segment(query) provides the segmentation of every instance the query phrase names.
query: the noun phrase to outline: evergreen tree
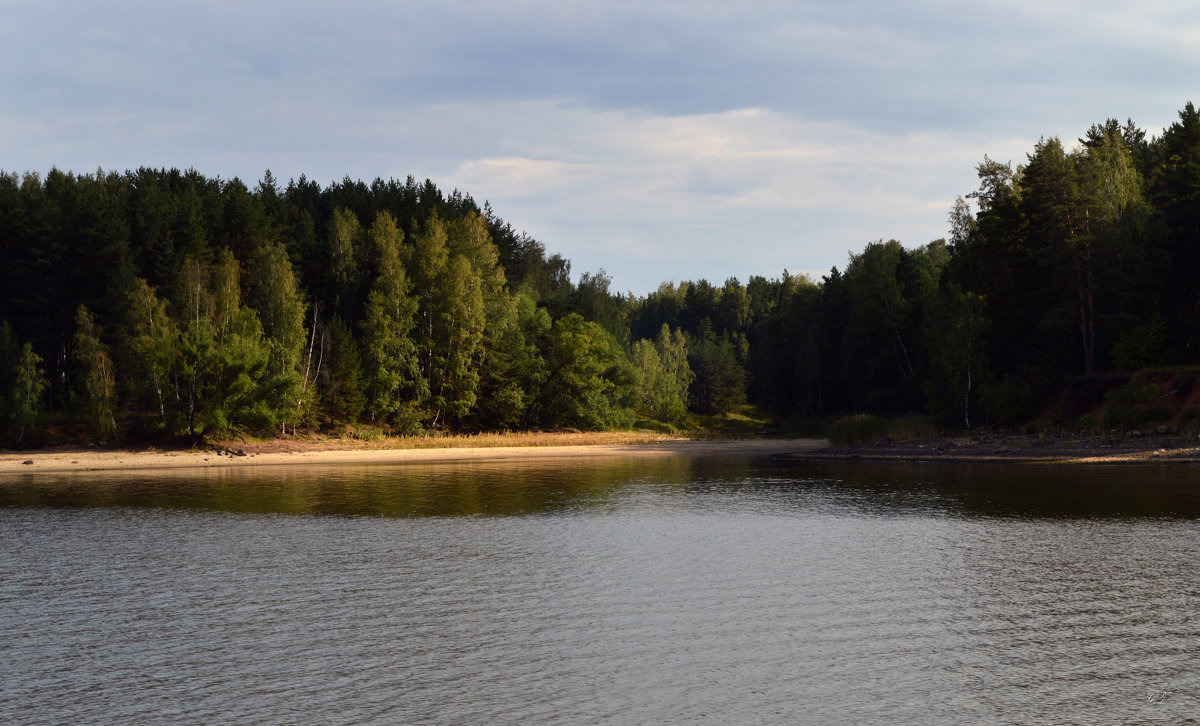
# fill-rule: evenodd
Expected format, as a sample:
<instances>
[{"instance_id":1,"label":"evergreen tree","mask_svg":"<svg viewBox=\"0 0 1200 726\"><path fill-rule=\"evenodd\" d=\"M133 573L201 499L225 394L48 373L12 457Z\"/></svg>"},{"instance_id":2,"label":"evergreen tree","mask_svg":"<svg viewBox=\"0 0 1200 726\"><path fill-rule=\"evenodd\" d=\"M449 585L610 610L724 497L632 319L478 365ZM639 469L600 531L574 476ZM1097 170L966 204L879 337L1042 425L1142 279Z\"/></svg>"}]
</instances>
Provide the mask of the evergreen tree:
<instances>
[{"instance_id":1,"label":"evergreen tree","mask_svg":"<svg viewBox=\"0 0 1200 726\"><path fill-rule=\"evenodd\" d=\"M327 244L329 289L327 298L331 303L334 311L346 321L358 321L359 315L360 263L362 240L362 230L358 217L348 209L338 208L330 218Z\"/></svg>"},{"instance_id":2,"label":"evergreen tree","mask_svg":"<svg viewBox=\"0 0 1200 726\"><path fill-rule=\"evenodd\" d=\"M746 400L746 372L739 360L738 347L730 335L718 340L708 326L702 326L699 336L693 339L688 354L689 365L695 376L689 390L689 398L692 408L702 413L717 415L727 414Z\"/></svg>"},{"instance_id":3,"label":"evergreen tree","mask_svg":"<svg viewBox=\"0 0 1200 726\"><path fill-rule=\"evenodd\" d=\"M268 363L269 353L257 315L241 303L238 264L226 249L213 269L191 258L185 261L182 286L184 292L179 304L183 312L179 344L181 353L175 373L179 381L182 425L189 436L216 434L242 429L269 430L274 426L274 416L269 402L263 399L258 386Z\"/></svg>"},{"instance_id":4,"label":"evergreen tree","mask_svg":"<svg viewBox=\"0 0 1200 726\"><path fill-rule=\"evenodd\" d=\"M327 362L320 369L321 389L320 406L329 427L341 422L350 423L356 422L364 407L363 382L365 377L362 371L361 355L350 330L339 317L335 316L328 326L328 333L323 342L328 351L323 357Z\"/></svg>"}]
</instances>

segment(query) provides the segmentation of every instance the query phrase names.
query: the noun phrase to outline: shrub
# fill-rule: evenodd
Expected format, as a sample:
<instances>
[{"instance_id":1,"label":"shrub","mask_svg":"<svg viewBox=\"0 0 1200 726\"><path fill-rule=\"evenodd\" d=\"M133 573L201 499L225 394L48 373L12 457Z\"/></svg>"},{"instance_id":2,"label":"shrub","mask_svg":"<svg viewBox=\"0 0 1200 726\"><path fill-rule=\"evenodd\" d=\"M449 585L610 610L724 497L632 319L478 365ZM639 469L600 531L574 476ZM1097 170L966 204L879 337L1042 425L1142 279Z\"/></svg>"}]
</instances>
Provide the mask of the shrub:
<instances>
[{"instance_id":1,"label":"shrub","mask_svg":"<svg viewBox=\"0 0 1200 726\"><path fill-rule=\"evenodd\" d=\"M938 430L933 417L912 415L887 420L887 435L894 439L901 440L920 438L936 434Z\"/></svg>"},{"instance_id":2,"label":"shrub","mask_svg":"<svg viewBox=\"0 0 1200 726\"><path fill-rule=\"evenodd\" d=\"M383 431L379 426L363 425L347 426L346 435L350 438L359 441L381 441L386 437Z\"/></svg>"},{"instance_id":3,"label":"shrub","mask_svg":"<svg viewBox=\"0 0 1200 726\"><path fill-rule=\"evenodd\" d=\"M887 433L888 429L888 421L882 417L866 414L856 414L837 419L830 424L827 430L827 437L835 444L845 446L854 446L859 444L868 443Z\"/></svg>"},{"instance_id":4,"label":"shrub","mask_svg":"<svg viewBox=\"0 0 1200 726\"><path fill-rule=\"evenodd\" d=\"M1109 405L1104 416L1104 427L1109 428L1115 427L1126 428L1134 427L1146 420L1142 407L1154 401L1158 389L1150 382L1145 374L1140 373L1133 376L1126 385L1111 390L1105 395Z\"/></svg>"}]
</instances>

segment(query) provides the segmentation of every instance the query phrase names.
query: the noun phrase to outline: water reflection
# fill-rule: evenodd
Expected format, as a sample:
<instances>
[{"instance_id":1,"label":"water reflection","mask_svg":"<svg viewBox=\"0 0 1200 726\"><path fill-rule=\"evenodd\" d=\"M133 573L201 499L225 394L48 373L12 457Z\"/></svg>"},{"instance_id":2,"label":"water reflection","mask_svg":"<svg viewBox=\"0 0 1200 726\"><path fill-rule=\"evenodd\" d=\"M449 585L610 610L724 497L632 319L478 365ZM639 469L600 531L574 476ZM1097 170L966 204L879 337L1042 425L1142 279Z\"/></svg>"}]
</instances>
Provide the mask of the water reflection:
<instances>
[{"instance_id":1,"label":"water reflection","mask_svg":"<svg viewBox=\"0 0 1200 726\"><path fill-rule=\"evenodd\" d=\"M834 516L922 516L1044 518L1200 518L1200 468L1188 465L1092 466L1010 464L799 462L759 457L680 457L637 457L430 464L227 468L125 473L28 474L0 480L0 506L68 508L132 507L298 515L314 514L401 517L508 516L535 514L634 511L722 511L773 514L804 513Z\"/></svg>"},{"instance_id":2,"label":"water reflection","mask_svg":"<svg viewBox=\"0 0 1200 726\"><path fill-rule=\"evenodd\" d=\"M430 464L278 467L179 470L133 473L24 474L18 479L0 480L0 506L43 507L114 507L194 509L249 513L359 515L398 517L501 516L570 510L604 505L621 488L651 481L655 487L672 487L690 480L693 460L681 457L660 459L620 458Z\"/></svg>"},{"instance_id":3,"label":"water reflection","mask_svg":"<svg viewBox=\"0 0 1200 726\"><path fill-rule=\"evenodd\" d=\"M1174 464L1152 465L1091 465L964 463L933 462L919 463L875 463L835 463L794 466L790 477L819 481L818 487L862 513L890 516L901 514L1023 518L1200 518L1200 466Z\"/></svg>"},{"instance_id":4,"label":"water reflection","mask_svg":"<svg viewBox=\"0 0 1200 726\"><path fill-rule=\"evenodd\" d=\"M818 464L739 458L682 458L213 470L104 477L23 475L0 484L0 723L328 723L333 724L576 723L1176 723L1195 716L1200 706L1200 639L1196 468Z\"/></svg>"}]
</instances>

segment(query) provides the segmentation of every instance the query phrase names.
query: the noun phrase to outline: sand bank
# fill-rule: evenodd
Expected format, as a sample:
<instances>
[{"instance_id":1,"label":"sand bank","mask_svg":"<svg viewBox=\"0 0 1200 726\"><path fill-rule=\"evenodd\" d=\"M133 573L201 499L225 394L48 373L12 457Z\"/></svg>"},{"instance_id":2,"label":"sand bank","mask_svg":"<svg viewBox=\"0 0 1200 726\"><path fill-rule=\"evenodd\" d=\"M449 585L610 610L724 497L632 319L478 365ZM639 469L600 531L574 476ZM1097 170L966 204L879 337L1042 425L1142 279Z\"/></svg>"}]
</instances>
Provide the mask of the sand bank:
<instances>
[{"instance_id":1,"label":"sand bank","mask_svg":"<svg viewBox=\"0 0 1200 726\"><path fill-rule=\"evenodd\" d=\"M299 446L287 451L257 451L247 446L243 455L220 453L213 449L171 450L116 450L79 449L20 452L0 452L0 476L41 472L111 471L284 465L329 465L381 463L393 464L466 461L490 461L617 456L723 455L795 454L824 447L828 443L820 439L759 440L693 440L679 439L642 444L485 447L467 448L332 448Z\"/></svg>"}]
</instances>

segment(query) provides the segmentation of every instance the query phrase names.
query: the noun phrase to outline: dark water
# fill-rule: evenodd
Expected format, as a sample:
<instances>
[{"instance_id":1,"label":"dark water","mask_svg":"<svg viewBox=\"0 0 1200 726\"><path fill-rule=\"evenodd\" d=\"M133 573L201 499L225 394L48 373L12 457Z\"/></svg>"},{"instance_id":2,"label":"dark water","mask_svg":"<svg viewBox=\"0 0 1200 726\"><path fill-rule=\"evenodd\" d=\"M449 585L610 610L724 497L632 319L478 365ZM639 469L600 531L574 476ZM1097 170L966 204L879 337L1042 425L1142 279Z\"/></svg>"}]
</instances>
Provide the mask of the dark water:
<instances>
[{"instance_id":1,"label":"dark water","mask_svg":"<svg viewBox=\"0 0 1200 726\"><path fill-rule=\"evenodd\" d=\"M1086 724L1190 723L1200 717L1200 469L1186 466L1092 468L1007 465L795 465L760 459L676 458L508 464L270 469L112 477L31 475L0 481L0 723L643 724L1075 723Z\"/></svg>"}]
</instances>

